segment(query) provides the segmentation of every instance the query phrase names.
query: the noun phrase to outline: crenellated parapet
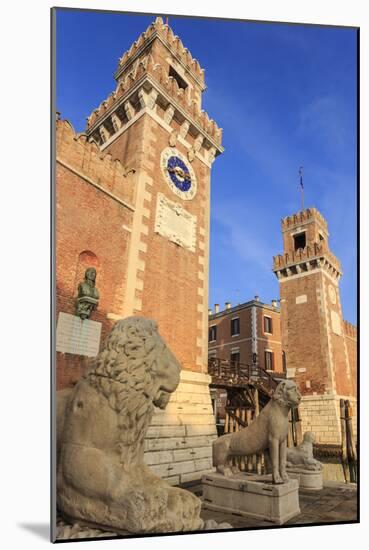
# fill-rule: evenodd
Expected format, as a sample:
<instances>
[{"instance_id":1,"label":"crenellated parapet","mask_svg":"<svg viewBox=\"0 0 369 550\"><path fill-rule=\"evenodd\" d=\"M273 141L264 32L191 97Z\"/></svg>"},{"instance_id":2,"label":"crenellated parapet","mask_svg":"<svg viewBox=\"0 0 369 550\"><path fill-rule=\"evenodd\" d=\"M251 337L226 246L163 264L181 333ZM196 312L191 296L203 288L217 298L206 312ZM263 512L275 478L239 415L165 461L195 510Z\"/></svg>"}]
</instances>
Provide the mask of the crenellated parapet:
<instances>
[{"instance_id":1,"label":"crenellated parapet","mask_svg":"<svg viewBox=\"0 0 369 550\"><path fill-rule=\"evenodd\" d=\"M349 322L344 320L343 323L344 329L344 333L345 335L350 337L355 340L357 340L357 327Z\"/></svg>"},{"instance_id":2,"label":"crenellated parapet","mask_svg":"<svg viewBox=\"0 0 369 550\"><path fill-rule=\"evenodd\" d=\"M273 270L279 280L284 278L321 268L338 280L342 275L342 269L339 260L329 250L325 242L313 243L297 250L281 255L273 256Z\"/></svg>"},{"instance_id":3,"label":"crenellated parapet","mask_svg":"<svg viewBox=\"0 0 369 550\"><path fill-rule=\"evenodd\" d=\"M289 231L304 224L313 220L317 221L328 233L328 226L327 222L320 212L315 208L309 208L301 211L295 214L286 217L281 220L282 231Z\"/></svg>"},{"instance_id":4,"label":"crenellated parapet","mask_svg":"<svg viewBox=\"0 0 369 550\"><path fill-rule=\"evenodd\" d=\"M132 120L146 112L159 117L168 125L175 119L181 138L188 141L195 154L199 152L210 164L222 151L222 131L201 107L201 94L205 87L203 70L168 26L163 24L161 18L157 18L122 57L115 75L117 82L116 89L91 114L87 120L86 135L101 147L112 140L130 124Z\"/></svg>"},{"instance_id":5,"label":"crenellated parapet","mask_svg":"<svg viewBox=\"0 0 369 550\"><path fill-rule=\"evenodd\" d=\"M56 122L56 158L57 162L81 176L89 179L107 190L116 194L129 205L133 203L134 187L131 176L135 171L134 167L125 167L118 159L114 159L111 154L107 154L102 153L98 145L93 141L89 141L85 133L77 134L69 120L61 120L59 117Z\"/></svg>"}]
</instances>

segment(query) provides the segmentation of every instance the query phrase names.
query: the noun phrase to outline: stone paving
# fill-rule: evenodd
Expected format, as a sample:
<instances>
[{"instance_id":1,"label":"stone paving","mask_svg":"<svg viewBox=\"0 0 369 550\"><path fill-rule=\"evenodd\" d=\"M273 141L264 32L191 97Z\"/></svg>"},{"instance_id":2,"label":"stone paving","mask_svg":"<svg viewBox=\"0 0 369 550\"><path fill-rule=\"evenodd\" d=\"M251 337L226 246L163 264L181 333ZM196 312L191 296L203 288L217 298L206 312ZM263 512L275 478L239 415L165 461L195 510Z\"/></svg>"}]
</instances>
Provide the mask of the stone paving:
<instances>
[{"instance_id":1,"label":"stone paving","mask_svg":"<svg viewBox=\"0 0 369 550\"><path fill-rule=\"evenodd\" d=\"M315 523L323 523L348 522L357 521L357 488L356 484L347 484L339 482L326 481L322 490L316 491L299 490L300 504L301 514L290 520L283 525L305 525ZM218 522L228 522L235 528L269 527L275 524L266 521L249 518L234 514L219 512L203 509L201 516L205 520L212 518ZM199 496L201 495L201 486L197 486L191 489Z\"/></svg>"},{"instance_id":2,"label":"stone paving","mask_svg":"<svg viewBox=\"0 0 369 550\"><path fill-rule=\"evenodd\" d=\"M318 491L299 490L301 514L290 520L283 525L304 525L320 523L352 522L357 520L357 485L333 481L326 481L322 490ZM266 528L276 525L270 522L244 517L240 515L210 510L203 508L201 515L205 522L204 530L220 530L227 529L230 525L234 528L248 529L258 527ZM77 522L73 525L67 523L60 518L58 522L58 540L66 540L96 538L103 537L110 538L116 538L117 534L81 526ZM185 487L201 498L202 490L201 484Z\"/></svg>"}]
</instances>

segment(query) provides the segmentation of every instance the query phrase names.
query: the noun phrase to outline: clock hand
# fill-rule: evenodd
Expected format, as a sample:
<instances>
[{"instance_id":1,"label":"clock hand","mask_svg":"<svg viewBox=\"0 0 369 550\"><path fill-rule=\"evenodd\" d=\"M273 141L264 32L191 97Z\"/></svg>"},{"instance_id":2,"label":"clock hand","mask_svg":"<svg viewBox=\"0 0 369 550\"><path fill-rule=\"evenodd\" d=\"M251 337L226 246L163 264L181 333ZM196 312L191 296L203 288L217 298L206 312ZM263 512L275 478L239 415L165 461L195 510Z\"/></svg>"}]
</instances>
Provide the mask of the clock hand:
<instances>
[{"instance_id":1,"label":"clock hand","mask_svg":"<svg viewBox=\"0 0 369 550\"><path fill-rule=\"evenodd\" d=\"M191 180L190 174L182 169L176 166L175 168L167 167L168 172L173 173L183 178L184 180L189 181Z\"/></svg>"}]
</instances>

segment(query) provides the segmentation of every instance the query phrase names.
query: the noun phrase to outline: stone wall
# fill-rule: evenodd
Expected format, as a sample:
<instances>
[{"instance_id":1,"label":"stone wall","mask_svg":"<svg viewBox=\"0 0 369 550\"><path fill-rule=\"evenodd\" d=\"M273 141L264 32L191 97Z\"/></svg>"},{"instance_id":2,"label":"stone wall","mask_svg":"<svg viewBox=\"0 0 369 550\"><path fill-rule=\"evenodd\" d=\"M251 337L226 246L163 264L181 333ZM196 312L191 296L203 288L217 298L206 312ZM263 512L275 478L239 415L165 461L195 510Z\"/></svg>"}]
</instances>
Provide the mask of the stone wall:
<instances>
[{"instance_id":1,"label":"stone wall","mask_svg":"<svg viewBox=\"0 0 369 550\"><path fill-rule=\"evenodd\" d=\"M210 375L192 372L182 370L181 375L181 381L176 391L173 395L165 411L157 409L146 436L145 445L145 460L152 471L174 485L200 479L202 474L212 470L212 442L217 436L209 389Z\"/></svg>"},{"instance_id":2,"label":"stone wall","mask_svg":"<svg viewBox=\"0 0 369 550\"><path fill-rule=\"evenodd\" d=\"M83 136L77 136L68 122L59 120L57 124L56 203L56 319L58 324L59 312L74 315L78 284L83 280L85 269L94 266L97 272L96 286L101 294L98 309L92 312L90 319L102 323L102 328L100 342L102 342L117 318L121 318L123 301L125 296L128 256L130 243L133 209L128 201L133 197L132 180L124 176L122 165L110 156L101 154L96 145L87 142ZM72 386L78 381L89 361L88 357L74 354L57 352L57 390Z\"/></svg>"},{"instance_id":3,"label":"stone wall","mask_svg":"<svg viewBox=\"0 0 369 550\"><path fill-rule=\"evenodd\" d=\"M340 398L349 399L353 410L353 429L355 437L357 436L357 404L355 398L335 395L318 395L314 396L304 396L300 405L299 409L302 427L302 432L308 431L312 431L316 438L316 443L336 444L341 445L340 407Z\"/></svg>"}]
</instances>

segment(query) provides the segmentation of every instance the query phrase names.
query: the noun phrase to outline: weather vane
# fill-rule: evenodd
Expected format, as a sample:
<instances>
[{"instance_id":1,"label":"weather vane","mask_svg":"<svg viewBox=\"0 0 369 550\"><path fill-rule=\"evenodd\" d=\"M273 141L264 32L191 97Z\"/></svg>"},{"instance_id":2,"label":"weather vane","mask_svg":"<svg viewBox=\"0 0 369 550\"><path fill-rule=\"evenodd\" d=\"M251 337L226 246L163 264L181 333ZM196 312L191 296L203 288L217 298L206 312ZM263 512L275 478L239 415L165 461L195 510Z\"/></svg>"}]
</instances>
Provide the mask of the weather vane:
<instances>
[{"instance_id":1,"label":"weather vane","mask_svg":"<svg viewBox=\"0 0 369 550\"><path fill-rule=\"evenodd\" d=\"M300 178L301 196L302 206L302 210L304 210L304 192L303 175L303 166L300 166L299 171Z\"/></svg>"}]
</instances>

